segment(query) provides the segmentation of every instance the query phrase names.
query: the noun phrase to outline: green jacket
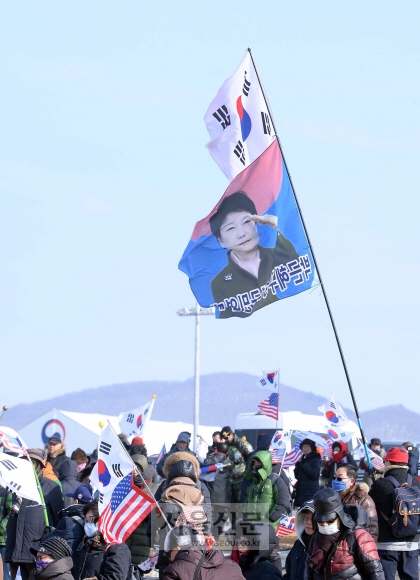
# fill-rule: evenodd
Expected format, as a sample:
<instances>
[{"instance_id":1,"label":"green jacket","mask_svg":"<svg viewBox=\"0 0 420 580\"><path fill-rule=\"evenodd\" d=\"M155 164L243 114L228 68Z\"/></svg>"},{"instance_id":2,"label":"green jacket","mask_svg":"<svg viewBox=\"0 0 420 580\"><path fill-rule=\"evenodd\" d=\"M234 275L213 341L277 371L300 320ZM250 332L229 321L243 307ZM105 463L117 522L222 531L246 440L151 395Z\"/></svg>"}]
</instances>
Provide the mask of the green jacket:
<instances>
[{"instance_id":1,"label":"green jacket","mask_svg":"<svg viewBox=\"0 0 420 580\"><path fill-rule=\"evenodd\" d=\"M6 545L6 530L9 517L13 503L12 500L12 493L7 491L5 488L0 487L0 545L1 547Z\"/></svg>"},{"instance_id":2,"label":"green jacket","mask_svg":"<svg viewBox=\"0 0 420 580\"><path fill-rule=\"evenodd\" d=\"M272 472L272 463L271 454L267 451L262 450L257 452L253 455L245 472L244 477L251 481L246 492L243 514L252 514L262 521L266 521L276 528L280 518L275 521L270 521L269 517L274 511L277 505L278 499L278 490L276 485L272 481L270 477ZM258 459L262 466L258 471L257 475L252 475L253 461Z\"/></svg>"}]
</instances>

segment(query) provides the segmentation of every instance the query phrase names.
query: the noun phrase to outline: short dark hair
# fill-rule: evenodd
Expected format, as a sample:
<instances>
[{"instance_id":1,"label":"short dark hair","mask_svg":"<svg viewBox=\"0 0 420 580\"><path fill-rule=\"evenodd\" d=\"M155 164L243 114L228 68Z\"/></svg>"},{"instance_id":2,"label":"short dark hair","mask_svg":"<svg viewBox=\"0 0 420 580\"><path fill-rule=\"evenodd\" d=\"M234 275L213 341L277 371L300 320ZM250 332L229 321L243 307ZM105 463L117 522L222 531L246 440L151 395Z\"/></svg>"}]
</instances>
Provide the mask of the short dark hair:
<instances>
[{"instance_id":1,"label":"short dark hair","mask_svg":"<svg viewBox=\"0 0 420 580\"><path fill-rule=\"evenodd\" d=\"M342 463L337 466L337 469L341 468L345 468L346 470L347 475L349 478L353 478L356 482L357 475L357 471L355 467L351 464L346 463Z\"/></svg>"},{"instance_id":2,"label":"short dark hair","mask_svg":"<svg viewBox=\"0 0 420 580\"><path fill-rule=\"evenodd\" d=\"M256 206L244 191L237 191L224 198L220 204L215 214L211 215L209 222L212 233L219 239L220 237L220 229L224 220L229 213L241 211L246 211L253 215L257 214Z\"/></svg>"},{"instance_id":3,"label":"short dark hair","mask_svg":"<svg viewBox=\"0 0 420 580\"><path fill-rule=\"evenodd\" d=\"M216 431L212 434L212 438L214 438L217 434L220 438L222 435L221 431Z\"/></svg>"},{"instance_id":4,"label":"short dark hair","mask_svg":"<svg viewBox=\"0 0 420 580\"><path fill-rule=\"evenodd\" d=\"M95 501L85 504L83 508L83 513L85 517L88 512L88 511L92 511L95 518L95 520L99 519L99 515L98 502L96 499Z\"/></svg>"},{"instance_id":5,"label":"short dark hair","mask_svg":"<svg viewBox=\"0 0 420 580\"><path fill-rule=\"evenodd\" d=\"M228 443L224 442L219 442L215 444L215 446L216 450L222 453L227 453L229 449L229 447Z\"/></svg>"}]
</instances>

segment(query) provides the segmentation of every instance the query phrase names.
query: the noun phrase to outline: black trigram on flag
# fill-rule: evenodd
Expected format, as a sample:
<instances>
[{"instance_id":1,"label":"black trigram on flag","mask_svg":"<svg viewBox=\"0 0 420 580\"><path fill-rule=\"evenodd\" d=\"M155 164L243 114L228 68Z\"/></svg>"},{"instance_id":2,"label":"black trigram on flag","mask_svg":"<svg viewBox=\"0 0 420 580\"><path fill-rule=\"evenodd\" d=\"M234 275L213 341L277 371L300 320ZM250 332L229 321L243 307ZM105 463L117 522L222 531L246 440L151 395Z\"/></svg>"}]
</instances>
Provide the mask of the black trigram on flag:
<instances>
[{"instance_id":1,"label":"black trigram on flag","mask_svg":"<svg viewBox=\"0 0 420 580\"><path fill-rule=\"evenodd\" d=\"M103 503L104 498L104 494L103 493L99 493L98 497L98 501L101 503Z\"/></svg>"},{"instance_id":2,"label":"black trigram on flag","mask_svg":"<svg viewBox=\"0 0 420 580\"><path fill-rule=\"evenodd\" d=\"M245 154L244 147L241 141L239 140L234 150L235 155L237 156L243 165L245 165Z\"/></svg>"},{"instance_id":3,"label":"black trigram on flag","mask_svg":"<svg viewBox=\"0 0 420 580\"><path fill-rule=\"evenodd\" d=\"M105 442L101 441L99 448L99 451L107 455L109 455L109 453L111 449L112 446L109 444Z\"/></svg>"},{"instance_id":4,"label":"black trigram on flag","mask_svg":"<svg viewBox=\"0 0 420 580\"><path fill-rule=\"evenodd\" d=\"M243 87L243 94L246 96L250 95L249 94L251 83L251 82L247 80L246 76L247 72L245 70L245 75Z\"/></svg>"},{"instance_id":5,"label":"black trigram on flag","mask_svg":"<svg viewBox=\"0 0 420 580\"><path fill-rule=\"evenodd\" d=\"M222 107L218 108L216 112L213 113L213 115L217 121L221 124L223 130L228 126L231 124L230 114L228 112L226 105L222 105Z\"/></svg>"},{"instance_id":6,"label":"black trigram on flag","mask_svg":"<svg viewBox=\"0 0 420 580\"><path fill-rule=\"evenodd\" d=\"M16 465L14 463L9 460L1 460L0 463L1 464L10 471L10 470L17 469Z\"/></svg>"},{"instance_id":7,"label":"black trigram on flag","mask_svg":"<svg viewBox=\"0 0 420 580\"><path fill-rule=\"evenodd\" d=\"M123 477L124 474L122 472L120 468L120 464L112 464L112 468L114 472L117 477Z\"/></svg>"},{"instance_id":8,"label":"black trigram on flag","mask_svg":"<svg viewBox=\"0 0 420 580\"><path fill-rule=\"evenodd\" d=\"M133 423L134 419L134 414L130 413L131 414L128 414L126 422L129 423Z\"/></svg>"},{"instance_id":9,"label":"black trigram on flag","mask_svg":"<svg viewBox=\"0 0 420 580\"><path fill-rule=\"evenodd\" d=\"M272 135L271 134L271 127L270 118L268 114L264 112L261 112L262 121L264 134Z\"/></svg>"},{"instance_id":10,"label":"black trigram on flag","mask_svg":"<svg viewBox=\"0 0 420 580\"><path fill-rule=\"evenodd\" d=\"M12 489L14 491L19 491L21 489L21 485L20 485L17 483L11 481L10 483L9 481L8 487Z\"/></svg>"}]
</instances>

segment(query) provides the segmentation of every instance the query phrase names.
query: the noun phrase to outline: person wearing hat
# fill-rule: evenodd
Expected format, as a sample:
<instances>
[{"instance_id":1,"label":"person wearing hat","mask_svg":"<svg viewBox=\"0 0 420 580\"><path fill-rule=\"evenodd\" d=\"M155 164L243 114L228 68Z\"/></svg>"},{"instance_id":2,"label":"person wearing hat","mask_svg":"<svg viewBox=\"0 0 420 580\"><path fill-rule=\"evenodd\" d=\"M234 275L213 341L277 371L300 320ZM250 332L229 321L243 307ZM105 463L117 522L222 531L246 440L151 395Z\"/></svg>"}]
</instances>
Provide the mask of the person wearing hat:
<instances>
[{"instance_id":1,"label":"person wearing hat","mask_svg":"<svg viewBox=\"0 0 420 580\"><path fill-rule=\"evenodd\" d=\"M330 488L324 488L315 493L313 500L314 512L314 518L317 528L311 539L308 550L309 557L308 564L308 580L348 580L384 580L384 573L375 542L367 530L368 518L364 509L356 504L343 506L339 493Z\"/></svg>"},{"instance_id":2,"label":"person wearing hat","mask_svg":"<svg viewBox=\"0 0 420 580\"><path fill-rule=\"evenodd\" d=\"M407 441L400 446L407 450L409 454L408 469L408 473L413 477L417 479L419 471L419 451L416 445L412 443Z\"/></svg>"},{"instance_id":3,"label":"person wearing hat","mask_svg":"<svg viewBox=\"0 0 420 580\"><path fill-rule=\"evenodd\" d=\"M296 464L294 470L294 474L297 481L294 492L294 503L295 507L301 507L303 503L312 499L314 495L319 489L319 480L321 465L321 457L316 448L315 442L308 438L301 440L300 447L302 453L302 457Z\"/></svg>"},{"instance_id":4,"label":"person wearing hat","mask_svg":"<svg viewBox=\"0 0 420 580\"><path fill-rule=\"evenodd\" d=\"M307 580L308 549L311 538L315 531L316 525L314 518L314 509L313 500L304 503L295 515L295 530L298 538L291 549L286 558L285 565L285 574L283 574L283 580Z\"/></svg>"},{"instance_id":5,"label":"person wearing hat","mask_svg":"<svg viewBox=\"0 0 420 580\"><path fill-rule=\"evenodd\" d=\"M131 552L131 560L132 564L137 565L143 562L153 555L153 551L150 538L147 534L147 529L150 518L150 514L137 526L125 541ZM153 497L158 487L158 484L154 484L151 480L150 474L148 472L148 462L146 457L142 454L138 454L131 457L137 468L137 474L133 476L135 485L148 495Z\"/></svg>"},{"instance_id":6,"label":"person wearing hat","mask_svg":"<svg viewBox=\"0 0 420 580\"><path fill-rule=\"evenodd\" d=\"M240 566L243 577L247 580L279 580L282 578L281 565L281 558L278 551L278 541L275 530L272 526L264 522L249 522L244 520L237 525L238 537L234 545L230 558Z\"/></svg>"},{"instance_id":7,"label":"person wearing hat","mask_svg":"<svg viewBox=\"0 0 420 580\"><path fill-rule=\"evenodd\" d=\"M418 480L411 477L408 473L408 467L409 455L406 449L394 447L389 449L384 458L384 476L374 481L369 493L375 504L378 515L379 534L377 546L384 570L386 580L394 579L397 571L401 578L407 580L414 579L418 580L418 543L416 535L401 538L396 538L393 534L388 522L393 512L393 492L395 487L388 477L394 478L400 486L406 483L411 486L418 485Z\"/></svg>"},{"instance_id":8,"label":"person wearing hat","mask_svg":"<svg viewBox=\"0 0 420 580\"><path fill-rule=\"evenodd\" d=\"M163 471L165 463L169 456L175 453L180 452L189 453L196 457L195 453L189 448L189 446L191 439L191 433L184 431L178 435L177 440L171 447L171 448L163 457L156 466L156 470L161 477L165 477Z\"/></svg>"},{"instance_id":9,"label":"person wearing hat","mask_svg":"<svg viewBox=\"0 0 420 580\"><path fill-rule=\"evenodd\" d=\"M46 525L43 506L30 500L13 496L13 504L7 525L6 534L6 540L5 561L10 563L11 578L14 580L20 566L22 580L27 580L34 569L34 563L30 548L36 546L45 533ZM40 484L45 503L49 526L56 526L59 520L59 512L63 509L64 505L62 494L60 487L50 479L44 477L43 470L46 460L46 450L31 448L27 452L37 474Z\"/></svg>"},{"instance_id":10,"label":"person wearing hat","mask_svg":"<svg viewBox=\"0 0 420 580\"><path fill-rule=\"evenodd\" d=\"M267 287L268 281L272 278L273 269L294 260L298 263L299 256L291 242L283 236L277 228L277 217L268 214L259 216L254 203L244 191L237 191L224 198L216 211L210 218L210 229L219 242L221 247L227 250L225 259L227 263L223 268L211 281L211 289L214 301L219 306L220 318L249 316L255 311L279 299L275 291L270 288L263 298L261 290L262 285ZM277 231L275 247L264 247L259 244L259 235L257 224L270 226ZM241 306L236 296L245 293L254 297L246 306ZM232 307L230 299L233 298L238 306Z\"/></svg>"},{"instance_id":11,"label":"person wearing hat","mask_svg":"<svg viewBox=\"0 0 420 580\"><path fill-rule=\"evenodd\" d=\"M36 557L34 575L38 580L49 580L53 579L62 580L74 580L70 571L73 566L72 551L68 543L60 537L54 537L48 539L42 540L41 544L37 547L31 547L30 552Z\"/></svg>"},{"instance_id":12,"label":"person wearing hat","mask_svg":"<svg viewBox=\"0 0 420 580\"><path fill-rule=\"evenodd\" d=\"M383 469L373 468L373 472L369 470L368 464L363 457L360 461L359 468L365 470L363 482L367 484L370 488L375 480L383 477ZM383 459L386 453L381 444L381 440L378 438L372 438L368 447L377 455Z\"/></svg>"},{"instance_id":13,"label":"person wearing hat","mask_svg":"<svg viewBox=\"0 0 420 580\"><path fill-rule=\"evenodd\" d=\"M207 550L205 544L202 543L202 538L192 526L181 525L172 528L165 538L164 548L165 552L168 556L170 563L165 569L163 575L163 580L194 580L196 577L202 580L243 580L240 568L235 562L230 559L225 558L222 552L213 548Z\"/></svg>"},{"instance_id":14,"label":"person wearing hat","mask_svg":"<svg viewBox=\"0 0 420 580\"><path fill-rule=\"evenodd\" d=\"M69 458L66 454L66 447L59 436L55 435L49 438L45 448L48 454L47 460L51 465L57 477L59 477L59 468L63 462L69 460Z\"/></svg>"},{"instance_id":15,"label":"person wearing hat","mask_svg":"<svg viewBox=\"0 0 420 580\"><path fill-rule=\"evenodd\" d=\"M90 503L92 500L93 488L89 485L83 484L79 484L75 491L66 494L70 502L69 506L63 509L60 513L60 520L57 526L53 531L46 535L43 539L57 536L67 541L73 551L78 547L84 535L84 506Z\"/></svg>"},{"instance_id":16,"label":"person wearing hat","mask_svg":"<svg viewBox=\"0 0 420 580\"><path fill-rule=\"evenodd\" d=\"M244 480L244 475L247 463L247 459L253 450L249 443L234 433L230 426L226 426L221 429L223 440L224 438L229 447L228 452L228 457L232 465L230 472L231 488L231 503L241 503L241 493Z\"/></svg>"}]
</instances>

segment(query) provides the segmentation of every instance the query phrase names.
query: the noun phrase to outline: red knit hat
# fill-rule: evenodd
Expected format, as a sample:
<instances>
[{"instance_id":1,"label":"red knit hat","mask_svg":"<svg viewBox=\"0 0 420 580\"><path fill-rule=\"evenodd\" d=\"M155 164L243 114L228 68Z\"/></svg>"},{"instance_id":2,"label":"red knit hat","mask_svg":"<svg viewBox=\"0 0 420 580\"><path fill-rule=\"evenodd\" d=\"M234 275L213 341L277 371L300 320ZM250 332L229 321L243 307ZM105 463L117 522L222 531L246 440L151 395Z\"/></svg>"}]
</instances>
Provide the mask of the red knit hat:
<instances>
[{"instance_id":1,"label":"red knit hat","mask_svg":"<svg viewBox=\"0 0 420 580\"><path fill-rule=\"evenodd\" d=\"M138 436L134 437L131 443L131 445L143 445L144 443L142 437Z\"/></svg>"},{"instance_id":2,"label":"red knit hat","mask_svg":"<svg viewBox=\"0 0 420 580\"><path fill-rule=\"evenodd\" d=\"M398 447L394 447L389 449L383 459L385 461L389 461L401 464L408 464L409 455L406 449Z\"/></svg>"}]
</instances>

